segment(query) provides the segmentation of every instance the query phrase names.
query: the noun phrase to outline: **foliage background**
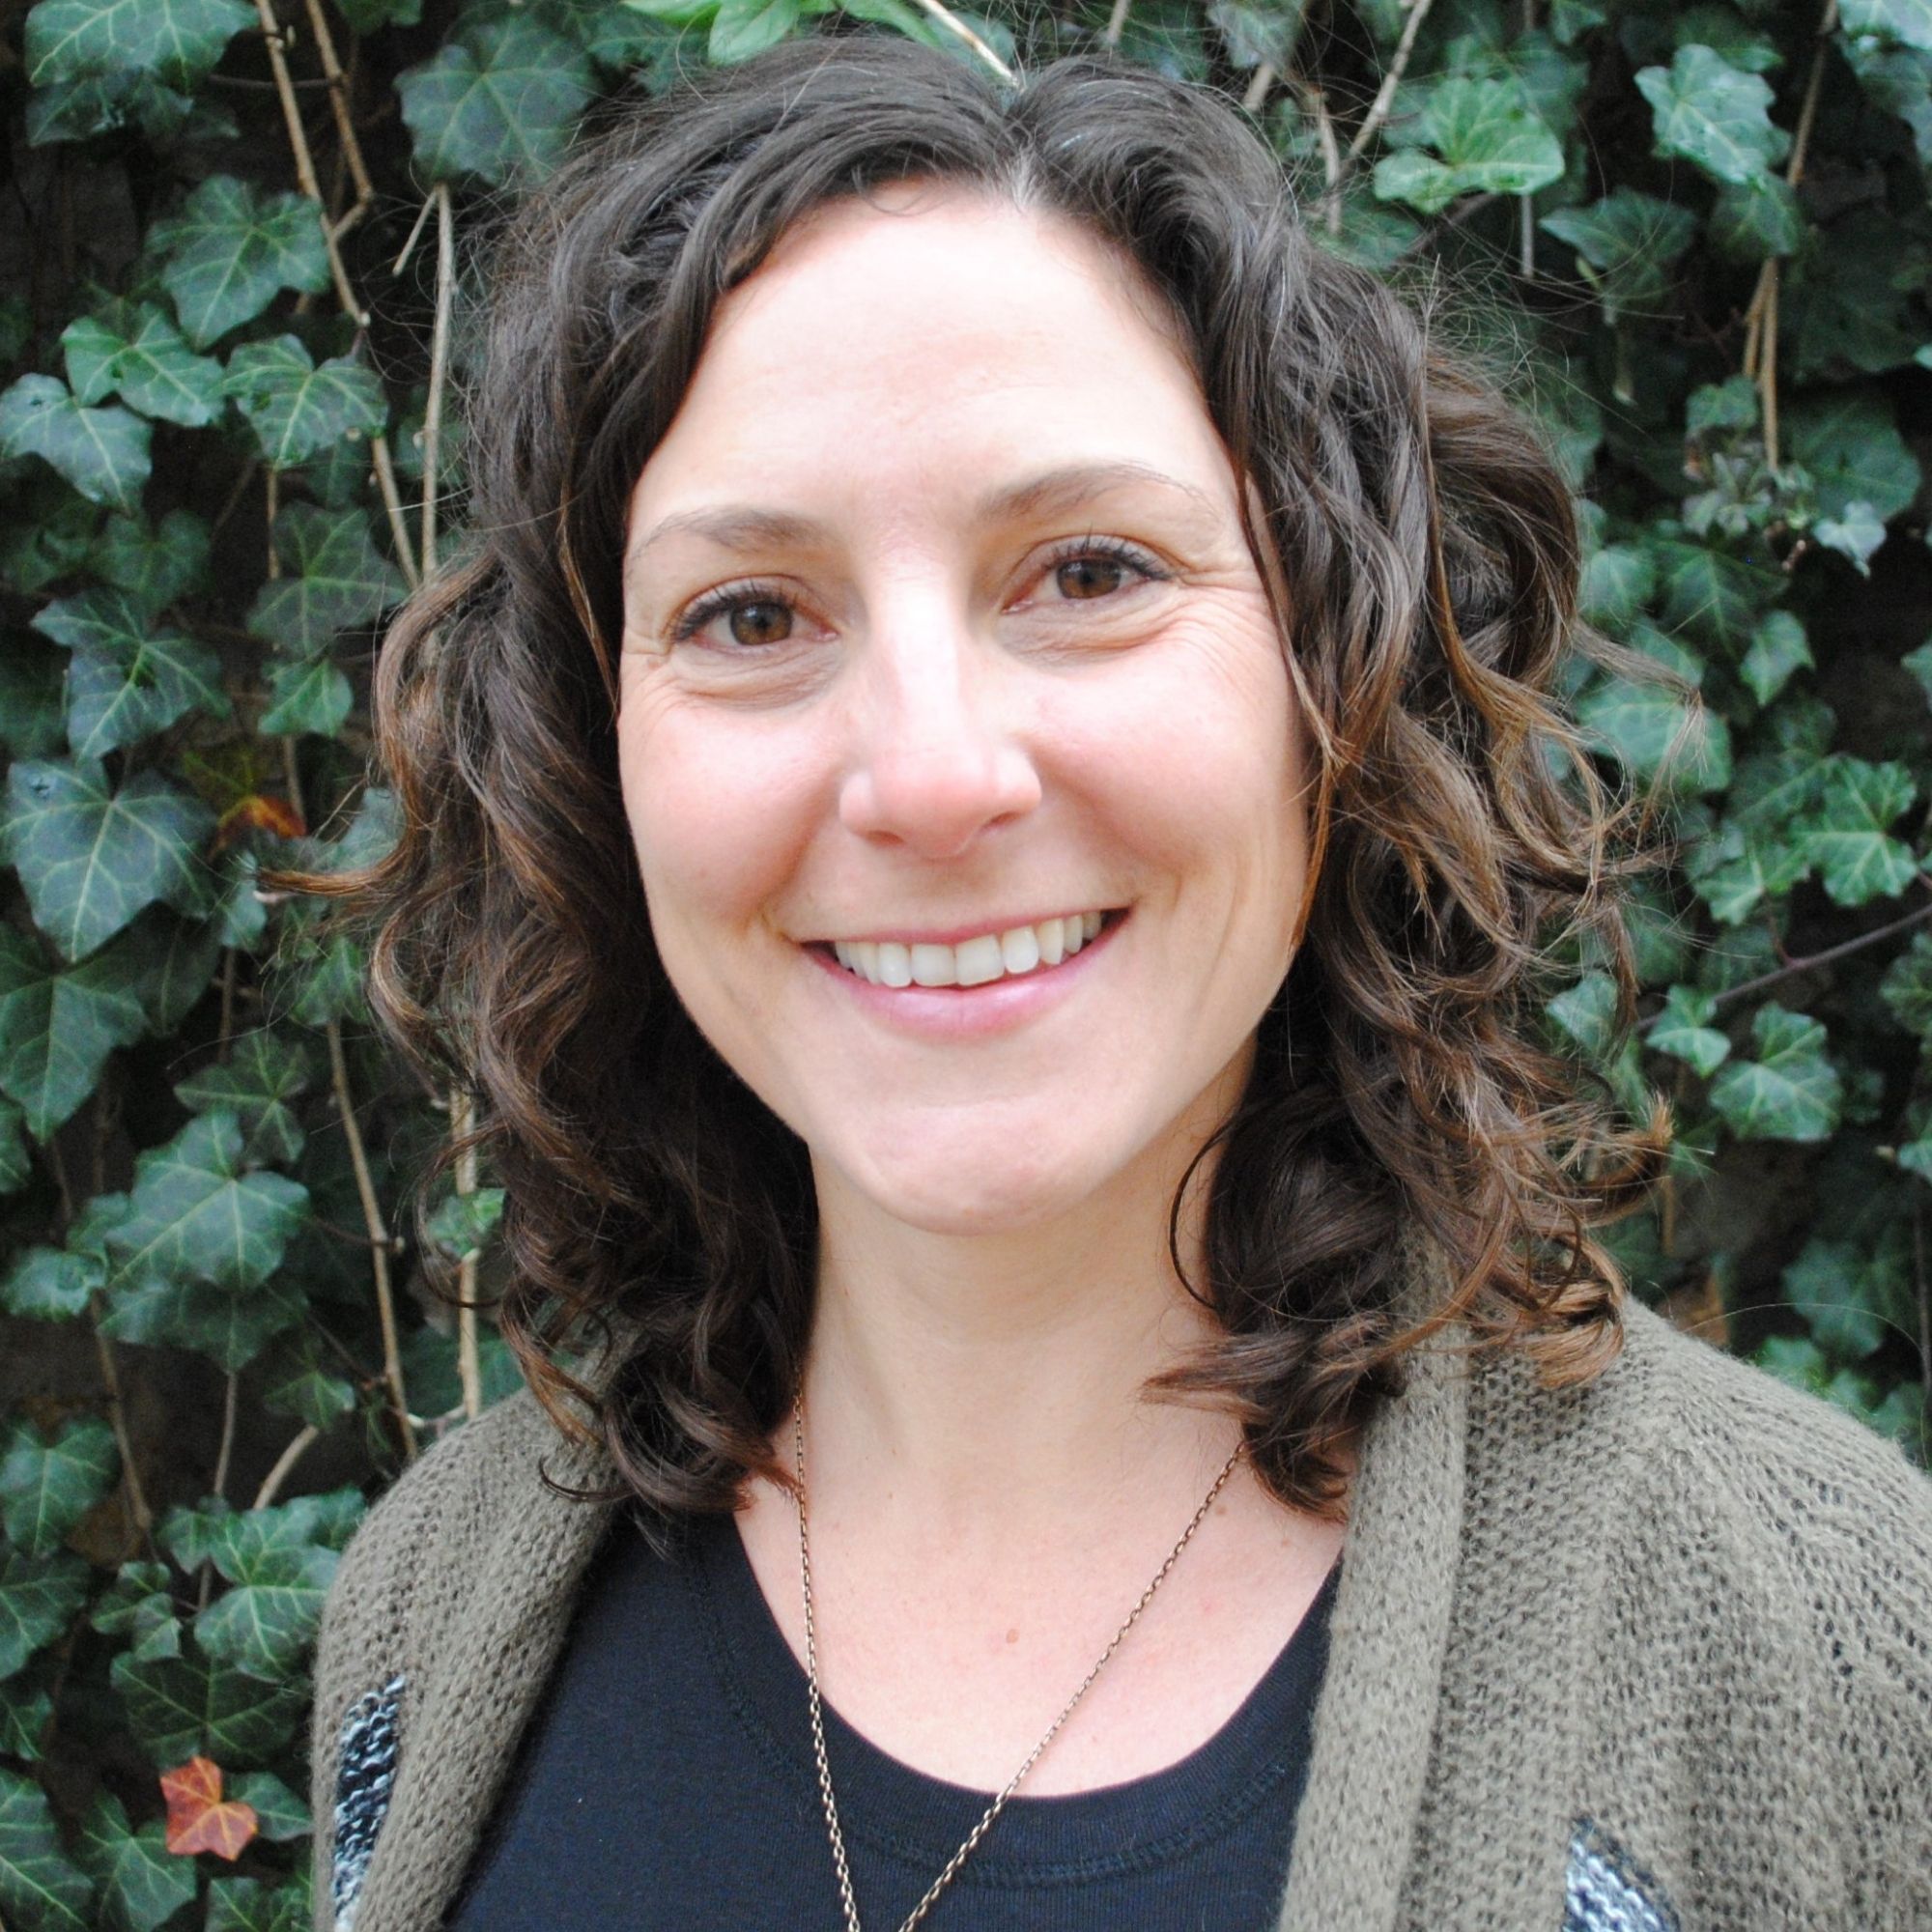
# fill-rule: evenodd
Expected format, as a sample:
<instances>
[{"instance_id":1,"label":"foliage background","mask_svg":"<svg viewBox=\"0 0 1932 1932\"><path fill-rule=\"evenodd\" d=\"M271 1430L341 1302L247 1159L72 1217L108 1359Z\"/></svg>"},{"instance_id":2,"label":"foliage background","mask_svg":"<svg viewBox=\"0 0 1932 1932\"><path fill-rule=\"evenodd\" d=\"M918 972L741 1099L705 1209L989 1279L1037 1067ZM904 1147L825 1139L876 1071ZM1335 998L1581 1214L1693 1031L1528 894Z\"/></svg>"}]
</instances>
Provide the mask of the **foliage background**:
<instances>
[{"instance_id":1,"label":"foliage background","mask_svg":"<svg viewBox=\"0 0 1932 1932\"><path fill-rule=\"evenodd\" d=\"M1932 161L1932 5L1915 0L1330 0L992 4L961 19L984 54L919 0L43 0L9 8L0 62L13 185L0 208L0 735L10 758L0 817L0 1918L13 1927L298 1927L307 1922L304 1654L334 1561L364 1502L415 1450L515 1382L500 1343L421 1293L432 1252L487 1287L496 1195L464 1169L419 1231L406 1210L412 1179L462 1102L411 1086L370 1036L355 945L258 884L268 867L343 863L385 838L382 798L363 791L367 673L381 617L450 547L463 516L457 428L444 407L461 364L463 240L522 178L553 162L588 105L799 33L893 32L1019 64L1099 45L1230 91L1295 165L1318 234L1418 291L1457 290L1441 317L1538 411L1588 507L1587 614L1680 675L1680 687L1580 671L1574 700L1601 756L1657 786L1680 860L1640 909L1644 1024L1621 1041L1588 958L1548 1021L1634 1104L1655 1083L1675 1104L1680 1145L1658 1208L1615 1234L1644 1294L1924 1455L1932 1336L1925 1220L1932 1190L1932 877L1925 855L1932 583L1919 454L1932 420L1927 170Z\"/></svg>"}]
</instances>

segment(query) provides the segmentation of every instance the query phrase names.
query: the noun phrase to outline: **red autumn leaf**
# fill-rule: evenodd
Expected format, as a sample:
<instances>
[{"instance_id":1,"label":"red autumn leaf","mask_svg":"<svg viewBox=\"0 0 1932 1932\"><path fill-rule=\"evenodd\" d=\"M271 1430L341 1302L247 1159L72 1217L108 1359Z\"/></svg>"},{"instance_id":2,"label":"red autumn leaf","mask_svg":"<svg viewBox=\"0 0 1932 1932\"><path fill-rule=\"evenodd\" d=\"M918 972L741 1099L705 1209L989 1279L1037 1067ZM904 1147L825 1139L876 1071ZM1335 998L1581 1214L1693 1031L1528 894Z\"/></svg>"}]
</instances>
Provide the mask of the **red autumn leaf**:
<instances>
[{"instance_id":1,"label":"red autumn leaf","mask_svg":"<svg viewBox=\"0 0 1932 1932\"><path fill-rule=\"evenodd\" d=\"M167 1804L166 1846L170 1853L190 1856L205 1850L232 1862L259 1831L257 1813L245 1802L221 1800L223 1772L217 1763L199 1754L183 1765L160 1775L159 1781Z\"/></svg>"},{"instance_id":2,"label":"red autumn leaf","mask_svg":"<svg viewBox=\"0 0 1932 1932\"><path fill-rule=\"evenodd\" d=\"M306 828L302 816L287 800L269 794L252 793L240 799L223 813L218 824L215 842L217 848L224 846L244 830L266 831L279 838L292 839L305 836Z\"/></svg>"}]
</instances>

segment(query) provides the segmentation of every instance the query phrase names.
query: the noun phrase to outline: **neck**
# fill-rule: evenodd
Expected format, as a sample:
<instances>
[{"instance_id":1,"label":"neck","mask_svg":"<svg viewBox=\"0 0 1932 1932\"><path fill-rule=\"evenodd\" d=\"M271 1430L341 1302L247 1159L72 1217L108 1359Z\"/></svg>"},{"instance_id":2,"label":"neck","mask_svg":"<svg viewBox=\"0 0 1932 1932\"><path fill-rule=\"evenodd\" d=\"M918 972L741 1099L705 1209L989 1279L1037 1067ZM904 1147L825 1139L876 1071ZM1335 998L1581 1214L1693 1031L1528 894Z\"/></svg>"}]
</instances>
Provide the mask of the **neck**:
<instances>
[{"instance_id":1,"label":"neck","mask_svg":"<svg viewBox=\"0 0 1932 1932\"><path fill-rule=\"evenodd\" d=\"M962 1524L993 1514L1088 1507L1101 1494L1130 1492L1154 1463L1210 1469L1231 1451L1238 1434L1232 1419L1145 1394L1149 1378L1194 1353L1214 1332L1212 1321L1188 1294L1169 1257L1167 1214L1193 1142L1041 1226L970 1236L933 1234L883 1217L830 1177L821 1177L818 1296L806 1378L815 1488L834 1487L852 1507L908 1506ZM1206 1169L1189 1190L1182 1254L1194 1273Z\"/></svg>"}]
</instances>

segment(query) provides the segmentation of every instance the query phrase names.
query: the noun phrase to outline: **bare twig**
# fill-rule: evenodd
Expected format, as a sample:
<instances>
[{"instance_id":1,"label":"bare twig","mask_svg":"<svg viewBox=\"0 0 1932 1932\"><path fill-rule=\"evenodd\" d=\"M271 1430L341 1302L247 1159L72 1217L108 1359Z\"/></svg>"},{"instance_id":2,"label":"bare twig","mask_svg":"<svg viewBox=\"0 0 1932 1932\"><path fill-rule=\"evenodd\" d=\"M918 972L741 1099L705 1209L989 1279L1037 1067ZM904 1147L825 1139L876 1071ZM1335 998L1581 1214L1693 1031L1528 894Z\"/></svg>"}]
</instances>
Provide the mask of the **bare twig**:
<instances>
[{"instance_id":1,"label":"bare twig","mask_svg":"<svg viewBox=\"0 0 1932 1932\"><path fill-rule=\"evenodd\" d=\"M374 190L354 127L348 78L340 63L325 9L319 0L305 0L310 25L330 96L340 150L355 192L355 203L333 226L337 239L359 220L374 203Z\"/></svg>"},{"instance_id":2,"label":"bare twig","mask_svg":"<svg viewBox=\"0 0 1932 1932\"><path fill-rule=\"evenodd\" d=\"M1102 37L1105 44L1110 47L1119 47L1130 9L1131 0L1115 0Z\"/></svg>"},{"instance_id":3,"label":"bare twig","mask_svg":"<svg viewBox=\"0 0 1932 1932\"><path fill-rule=\"evenodd\" d=\"M1812 955L1791 959L1776 969L1716 994L1715 1007L1719 1009L1783 980L1857 953L1906 931L1932 922L1932 904L1927 904L1907 915Z\"/></svg>"},{"instance_id":4,"label":"bare twig","mask_svg":"<svg viewBox=\"0 0 1932 1932\"><path fill-rule=\"evenodd\" d=\"M237 1424L240 1380L238 1372L230 1370L226 1378L222 1424L216 1462L209 1492L217 1498L224 1497L229 1475Z\"/></svg>"},{"instance_id":5,"label":"bare twig","mask_svg":"<svg viewBox=\"0 0 1932 1932\"><path fill-rule=\"evenodd\" d=\"M314 1425L307 1425L290 1441L264 1479L251 1504L252 1509L264 1509L271 1504L301 1456L319 1437L320 1433Z\"/></svg>"},{"instance_id":6,"label":"bare twig","mask_svg":"<svg viewBox=\"0 0 1932 1932\"><path fill-rule=\"evenodd\" d=\"M914 0L916 4L932 18L963 42L989 66L1000 78L1009 83L1015 79L1013 71L973 28L954 14L939 0ZM1124 15L1126 0L1116 0L1120 11Z\"/></svg>"},{"instance_id":7,"label":"bare twig","mask_svg":"<svg viewBox=\"0 0 1932 1932\"><path fill-rule=\"evenodd\" d=\"M464 1253L459 1265L458 1354L464 1411L467 1419L474 1419L482 1408L479 1346L475 1304L479 1252L473 1245ZM474 1110L470 1094L459 1092L451 1095L452 1132L459 1146L454 1178L457 1195L467 1198L475 1194L478 1179L475 1149L467 1143L474 1127Z\"/></svg>"},{"instance_id":8,"label":"bare twig","mask_svg":"<svg viewBox=\"0 0 1932 1932\"><path fill-rule=\"evenodd\" d=\"M1434 0L1415 0L1389 67L1368 113L1349 146L1348 159L1351 163L1360 156L1391 111L1394 99L1407 67L1419 32L1431 10Z\"/></svg>"},{"instance_id":9,"label":"bare twig","mask_svg":"<svg viewBox=\"0 0 1932 1932\"><path fill-rule=\"evenodd\" d=\"M400 1352L400 1341L389 1271L389 1239L355 1114L339 1021L330 1019L326 1028L333 1088L370 1242L370 1252L384 1350L384 1376L406 1456L413 1459L417 1446L407 1401Z\"/></svg>"},{"instance_id":10,"label":"bare twig","mask_svg":"<svg viewBox=\"0 0 1932 1932\"><path fill-rule=\"evenodd\" d=\"M450 194L446 184L438 183L432 193L437 228L437 276L428 387L423 432L419 557L424 577L434 576L438 561L438 498L440 453L444 392L446 385L454 278L454 242Z\"/></svg>"},{"instance_id":11,"label":"bare twig","mask_svg":"<svg viewBox=\"0 0 1932 1932\"><path fill-rule=\"evenodd\" d=\"M134 1454L113 1346L101 1325L107 1311L104 1295L97 1289L89 1298L89 1318L102 1382L108 1398L109 1419L119 1452L127 1505L135 1532L152 1554L153 1512L146 1498Z\"/></svg>"},{"instance_id":12,"label":"bare twig","mask_svg":"<svg viewBox=\"0 0 1932 1932\"><path fill-rule=\"evenodd\" d=\"M435 207L434 195L426 197L408 236L390 270L391 276L400 276L412 259Z\"/></svg>"},{"instance_id":13,"label":"bare twig","mask_svg":"<svg viewBox=\"0 0 1932 1932\"><path fill-rule=\"evenodd\" d=\"M1324 194L1322 199L1327 226L1331 235L1339 235L1342 227L1342 200L1339 189L1344 171L1344 162L1332 117L1327 106L1324 90L1318 84L1290 77L1300 107L1314 120L1318 144L1322 159L1324 179Z\"/></svg>"},{"instance_id":14,"label":"bare twig","mask_svg":"<svg viewBox=\"0 0 1932 1932\"><path fill-rule=\"evenodd\" d=\"M421 576L401 503L400 494L385 436L378 435L370 438L371 454L398 562L408 586L412 590L420 585Z\"/></svg>"},{"instance_id":15,"label":"bare twig","mask_svg":"<svg viewBox=\"0 0 1932 1932\"><path fill-rule=\"evenodd\" d=\"M1259 116L1267 99L1277 76L1277 70L1271 63L1263 62L1256 69L1244 93L1241 104L1244 111L1253 116Z\"/></svg>"}]
</instances>

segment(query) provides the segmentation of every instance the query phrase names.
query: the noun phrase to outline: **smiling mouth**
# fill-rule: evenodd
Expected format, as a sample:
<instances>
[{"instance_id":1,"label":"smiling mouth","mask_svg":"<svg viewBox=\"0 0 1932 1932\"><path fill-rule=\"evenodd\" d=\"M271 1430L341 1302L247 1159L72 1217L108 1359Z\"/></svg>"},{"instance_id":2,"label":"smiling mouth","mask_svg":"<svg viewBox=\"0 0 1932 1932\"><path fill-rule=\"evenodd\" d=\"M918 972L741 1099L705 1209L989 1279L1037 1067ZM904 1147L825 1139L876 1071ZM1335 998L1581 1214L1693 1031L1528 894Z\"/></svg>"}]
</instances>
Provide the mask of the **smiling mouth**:
<instances>
[{"instance_id":1,"label":"smiling mouth","mask_svg":"<svg viewBox=\"0 0 1932 1932\"><path fill-rule=\"evenodd\" d=\"M972 988L1055 967L1073 957L1125 914L1110 910L1070 914L999 931L980 934L953 944L857 940L833 942L818 949L830 952L848 973L872 984L888 987Z\"/></svg>"}]
</instances>

